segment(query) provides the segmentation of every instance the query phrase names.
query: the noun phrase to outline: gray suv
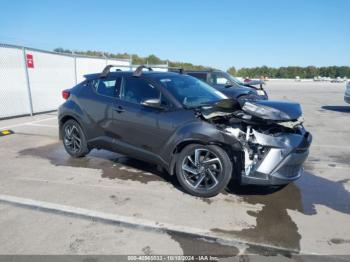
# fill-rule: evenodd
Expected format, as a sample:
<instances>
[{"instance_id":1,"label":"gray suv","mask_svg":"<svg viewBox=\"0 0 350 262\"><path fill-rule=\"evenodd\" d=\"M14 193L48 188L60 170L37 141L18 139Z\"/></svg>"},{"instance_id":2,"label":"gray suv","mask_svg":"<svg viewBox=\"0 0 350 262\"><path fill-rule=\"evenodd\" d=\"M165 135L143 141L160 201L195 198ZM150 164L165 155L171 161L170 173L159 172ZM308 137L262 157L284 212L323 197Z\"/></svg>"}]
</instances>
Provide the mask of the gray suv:
<instances>
[{"instance_id":1,"label":"gray suv","mask_svg":"<svg viewBox=\"0 0 350 262\"><path fill-rule=\"evenodd\" d=\"M231 179L236 179L244 184L273 185L283 185L299 178L302 174L302 165L308 155L312 137L304 128L301 121L301 107L297 103L262 100L249 101L242 104L226 96L204 82L188 75L169 72L143 72L144 66L139 68L134 72L110 72L111 65L101 73L87 75L85 80L71 89L63 91L62 96L66 101L60 106L58 114L60 135L67 153L74 157L83 157L93 149L104 149L121 153L127 156L156 164L164 169L170 175L175 175L185 191L195 196L210 197L215 195L225 188Z\"/></svg>"},{"instance_id":2,"label":"gray suv","mask_svg":"<svg viewBox=\"0 0 350 262\"><path fill-rule=\"evenodd\" d=\"M260 81L253 81L249 83L244 83L240 81L236 78L226 72L217 70L203 70L199 71L185 71L186 74L190 75L199 79L205 82L229 97L239 100L246 99L267 100L268 96L266 92L263 88L264 82Z\"/></svg>"}]
</instances>

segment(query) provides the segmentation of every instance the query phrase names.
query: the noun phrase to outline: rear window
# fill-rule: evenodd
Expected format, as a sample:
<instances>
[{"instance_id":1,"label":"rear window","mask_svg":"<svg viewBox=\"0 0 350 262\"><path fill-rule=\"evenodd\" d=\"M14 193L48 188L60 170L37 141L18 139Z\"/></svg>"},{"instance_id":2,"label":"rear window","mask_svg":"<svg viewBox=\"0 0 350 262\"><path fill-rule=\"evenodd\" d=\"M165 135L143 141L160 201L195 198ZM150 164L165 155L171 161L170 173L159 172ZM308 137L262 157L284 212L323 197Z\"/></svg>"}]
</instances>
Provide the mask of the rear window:
<instances>
[{"instance_id":1,"label":"rear window","mask_svg":"<svg viewBox=\"0 0 350 262\"><path fill-rule=\"evenodd\" d=\"M115 97L113 98L119 97L120 90L122 79L120 78L116 78L114 79L99 79L95 80L92 82L92 86L98 94L110 97Z\"/></svg>"}]
</instances>

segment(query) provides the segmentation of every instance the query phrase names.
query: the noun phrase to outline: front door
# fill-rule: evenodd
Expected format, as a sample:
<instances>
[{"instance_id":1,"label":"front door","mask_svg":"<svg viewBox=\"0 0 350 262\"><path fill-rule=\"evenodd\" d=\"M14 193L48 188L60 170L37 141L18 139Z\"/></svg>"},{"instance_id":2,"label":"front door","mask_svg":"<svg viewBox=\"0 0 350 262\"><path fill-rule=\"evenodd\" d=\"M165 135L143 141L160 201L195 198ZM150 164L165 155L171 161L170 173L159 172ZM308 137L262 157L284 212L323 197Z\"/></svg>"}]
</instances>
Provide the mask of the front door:
<instances>
[{"instance_id":1,"label":"front door","mask_svg":"<svg viewBox=\"0 0 350 262\"><path fill-rule=\"evenodd\" d=\"M173 128L171 125L163 124L160 120L164 115L168 114L168 110L159 110L161 109L147 107L142 105L141 102L147 99L157 99L161 98L161 94L158 88L141 78L131 76L124 78L119 100L117 98L116 107L114 113L114 122L115 128L118 132L119 144L121 151L131 154L139 158L148 158L147 155L152 158L158 153L171 133Z\"/></svg>"}]
</instances>

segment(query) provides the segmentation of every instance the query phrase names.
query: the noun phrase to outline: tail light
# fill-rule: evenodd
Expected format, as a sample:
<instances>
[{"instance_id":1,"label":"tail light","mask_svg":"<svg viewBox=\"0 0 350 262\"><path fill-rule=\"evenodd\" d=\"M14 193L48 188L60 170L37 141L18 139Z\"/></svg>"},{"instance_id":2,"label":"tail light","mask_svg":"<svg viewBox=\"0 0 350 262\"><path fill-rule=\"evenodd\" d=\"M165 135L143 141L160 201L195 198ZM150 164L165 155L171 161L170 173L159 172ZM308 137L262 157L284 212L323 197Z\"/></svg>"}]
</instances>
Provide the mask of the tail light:
<instances>
[{"instance_id":1,"label":"tail light","mask_svg":"<svg viewBox=\"0 0 350 262\"><path fill-rule=\"evenodd\" d=\"M70 95L70 91L68 90L63 90L62 92L62 96L66 101L68 99Z\"/></svg>"}]
</instances>

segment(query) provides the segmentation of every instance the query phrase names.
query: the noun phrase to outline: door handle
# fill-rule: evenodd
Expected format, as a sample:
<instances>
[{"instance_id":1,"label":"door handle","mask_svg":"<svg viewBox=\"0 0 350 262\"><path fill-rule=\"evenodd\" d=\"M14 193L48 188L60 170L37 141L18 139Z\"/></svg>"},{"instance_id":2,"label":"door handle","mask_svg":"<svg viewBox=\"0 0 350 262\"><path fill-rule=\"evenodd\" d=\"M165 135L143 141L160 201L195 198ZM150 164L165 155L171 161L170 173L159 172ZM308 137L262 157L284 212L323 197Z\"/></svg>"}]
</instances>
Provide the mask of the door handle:
<instances>
[{"instance_id":1,"label":"door handle","mask_svg":"<svg viewBox=\"0 0 350 262\"><path fill-rule=\"evenodd\" d=\"M115 112L121 113L125 111L125 109L121 106L119 106L113 110L117 111Z\"/></svg>"}]
</instances>

